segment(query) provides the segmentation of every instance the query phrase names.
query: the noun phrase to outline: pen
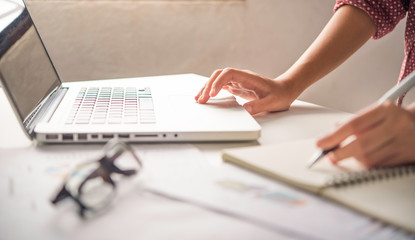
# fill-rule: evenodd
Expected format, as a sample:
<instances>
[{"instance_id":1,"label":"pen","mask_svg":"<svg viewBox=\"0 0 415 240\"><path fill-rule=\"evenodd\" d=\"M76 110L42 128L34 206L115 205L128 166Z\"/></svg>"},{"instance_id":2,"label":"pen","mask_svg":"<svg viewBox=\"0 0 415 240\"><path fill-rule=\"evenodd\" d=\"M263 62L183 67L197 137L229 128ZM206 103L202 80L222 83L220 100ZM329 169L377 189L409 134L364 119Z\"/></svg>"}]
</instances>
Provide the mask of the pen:
<instances>
[{"instance_id":1,"label":"pen","mask_svg":"<svg viewBox=\"0 0 415 240\"><path fill-rule=\"evenodd\" d=\"M415 71L414 71L410 74L398 84L393 87L384 94L376 103L381 104L389 100L389 101L393 101L404 94L411 88L415 85ZM336 150L340 146L335 146L335 147L317 152L313 155L307 163L307 167L310 168L327 154L332 151Z\"/></svg>"}]
</instances>

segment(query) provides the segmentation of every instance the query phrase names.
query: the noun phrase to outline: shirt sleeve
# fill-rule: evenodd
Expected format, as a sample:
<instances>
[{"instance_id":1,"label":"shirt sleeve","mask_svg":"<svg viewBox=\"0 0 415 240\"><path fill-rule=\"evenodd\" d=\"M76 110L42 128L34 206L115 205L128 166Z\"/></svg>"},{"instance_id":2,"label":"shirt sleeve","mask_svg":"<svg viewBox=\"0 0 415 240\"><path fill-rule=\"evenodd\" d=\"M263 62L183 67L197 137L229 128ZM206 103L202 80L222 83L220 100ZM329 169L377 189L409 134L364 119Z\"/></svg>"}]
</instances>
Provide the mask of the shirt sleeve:
<instances>
[{"instance_id":1,"label":"shirt sleeve","mask_svg":"<svg viewBox=\"0 0 415 240\"><path fill-rule=\"evenodd\" d=\"M394 29L401 19L405 18L406 12L401 0L336 0L336 3L334 7L334 12L344 5L351 5L359 8L365 11L371 18L375 24L377 28L376 33L371 38L376 39L383 37Z\"/></svg>"}]
</instances>

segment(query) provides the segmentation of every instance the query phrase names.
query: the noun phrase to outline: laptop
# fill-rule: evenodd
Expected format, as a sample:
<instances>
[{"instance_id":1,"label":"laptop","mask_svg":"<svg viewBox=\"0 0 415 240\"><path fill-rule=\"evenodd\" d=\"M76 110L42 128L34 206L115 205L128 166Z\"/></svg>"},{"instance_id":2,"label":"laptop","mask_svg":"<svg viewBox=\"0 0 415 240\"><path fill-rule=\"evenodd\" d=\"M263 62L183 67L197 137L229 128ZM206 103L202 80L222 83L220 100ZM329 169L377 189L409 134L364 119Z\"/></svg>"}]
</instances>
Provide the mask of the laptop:
<instances>
[{"instance_id":1,"label":"laptop","mask_svg":"<svg viewBox=\"0 0 415 240\"><path fill-rule=\"evenodd\" d=\"M239 105L232 95L223 95L212 99L206 104L198 104L193 97L208 79L194 74L187 74L123 79L101 80L63 83L59 77L28 11L23 2L16 0L21 9L17 15L5 25L3 17L0 26L4 26L0 33L0 77L3 88L27 136L33 140L48 143L64 143L105 142L113 138L134 142L208 141L243 141L256 140L260 135L260 126L243 107Z\"/></svg>"}]
</instances>

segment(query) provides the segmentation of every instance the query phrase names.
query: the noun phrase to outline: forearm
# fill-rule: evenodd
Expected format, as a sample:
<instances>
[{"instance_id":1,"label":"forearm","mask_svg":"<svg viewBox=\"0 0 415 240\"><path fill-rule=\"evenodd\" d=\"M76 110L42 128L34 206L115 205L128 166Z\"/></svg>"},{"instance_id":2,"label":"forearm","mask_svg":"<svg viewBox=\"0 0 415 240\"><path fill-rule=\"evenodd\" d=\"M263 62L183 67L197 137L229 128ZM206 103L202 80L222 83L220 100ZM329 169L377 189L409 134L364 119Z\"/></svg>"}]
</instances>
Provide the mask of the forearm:
<instances>
[{"instance_id":1,"label":"forearm","mask_svg":"<svg viewBox=\"0 0 415 240\"><path fill-rule=\"evenodd\" d=\"M406 109L408 110L412 117L414 122L414 126L415 124L415 102L411 103Z\"/></svg>"},{"instance_id":2,"label":"forearm","mask_svg":"<svg viewBox=\"0 0 415 240\"><path fill-rule=\"evenodd\" d=\"M292 94L297 97L308 87L329 73L341 64L365 43L376 31L376 26L370 17L361 9L351 6L344 6L339 9L336 12L323 30L317 38L301 57L298 59L296 63L283 74L276 79L278 80L285 81L290 88Z\"/></svg>"}]
</instances>

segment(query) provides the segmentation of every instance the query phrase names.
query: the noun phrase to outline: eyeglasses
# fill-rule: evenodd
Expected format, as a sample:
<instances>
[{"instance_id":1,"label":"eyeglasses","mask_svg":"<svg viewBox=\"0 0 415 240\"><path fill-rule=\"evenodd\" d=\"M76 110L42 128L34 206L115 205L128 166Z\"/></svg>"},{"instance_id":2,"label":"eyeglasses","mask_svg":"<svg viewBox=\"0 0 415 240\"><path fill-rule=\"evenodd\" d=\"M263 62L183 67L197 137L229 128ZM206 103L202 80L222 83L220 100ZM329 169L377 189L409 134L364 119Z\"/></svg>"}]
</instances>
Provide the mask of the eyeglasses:
<instances>
[{"instance_id":1,"label":"eyeglasses","mask_svg":"<svg viewBox=\"0 0 415 240\"><path fill-rule=\"evenodd\" d=\"M125 176L129 177L135 175L141 171L142 167L142 163L131 147L126 143L113 139L108 142L104 147L104 155L96 161L86 162L78 165L76 169L68 175L61 189L51 202L55 205L68 198L72 199L79 207L79 214L82 218L86 217L86 212L96 212L106 207L113 200L116 190L116 183L114 173L119 176Z\"/></svg>"}]
</instances>

